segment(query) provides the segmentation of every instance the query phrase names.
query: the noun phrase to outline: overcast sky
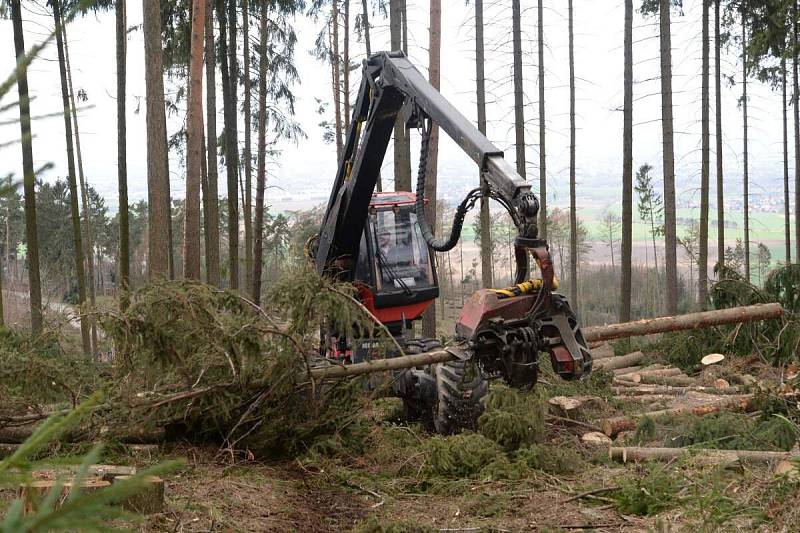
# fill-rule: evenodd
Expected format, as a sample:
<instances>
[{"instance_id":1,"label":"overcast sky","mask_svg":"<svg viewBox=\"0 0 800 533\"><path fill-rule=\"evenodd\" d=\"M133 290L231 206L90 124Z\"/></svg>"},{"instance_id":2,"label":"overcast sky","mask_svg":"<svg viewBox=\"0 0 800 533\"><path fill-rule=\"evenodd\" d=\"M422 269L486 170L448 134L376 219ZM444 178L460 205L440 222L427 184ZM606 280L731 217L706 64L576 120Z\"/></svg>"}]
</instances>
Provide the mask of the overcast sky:
<instances>
[{"instance_id":1,"label":"overcast sky","mask_svg":"<svg viewBox=\"0 0 800 533\"><path fill-rule=\"evenodd\" d=\"M623 2L619 0L575 0L575 48L577 87L577 180L583 185L617 187L620 181L622 149ZM88 180L115 209L117 201L116 163L115 42L113 12L79 19L68 27L75 89L87 92L89 107L79 113L84 164ZM295 25L299 40L296 57L301 79L296 86L298 120L308 137L297 144L281 143L281 154L270 168L268 200L280 210L280 197L328 190L336 171L335 146L323 143L315 97L330 102L330 69L309 54L321 23L299 15ZM673 43L676 161L680 200L697 196L700 165L700 0L688 0L684 16L673 17ZM547 168L550 202L563 203L566 199L569 151L567 13L565 1L545 0ZM661 139L657 25L637 13L634 22L635 62L634 165L650 162L660 181ZM487 73L489 136L514 162L510 2L495 2L486 6ZM456 0L443 2L442 91L469 119L476 119L473 6ZM753 81L750 87L750 146L753 195L778 189L782 176L780 95ZM128 39L128 165L131 200L146 198L146 164L143 43L141 31L132 31ZM528 178L538 182L538 103L535 1L523 1L523 39L526 104ZM741 180L742 118L737 102L740 93L741 67L734 49L723 56L723 74L734 76L735 85L725 84L723 97L725 161L729 190L739 190ZM57 112L61 106L58 68L53 44L29 70L33 115ZM35 163L53 162L55 167L46 177L49 181L66 174L62 117L35 119L33 126ZM428 2L409 0L409 55L423 73L427 72ZM474 175L474 166L448 138L440 149L440 191L466 176ZM34 2L23 2L26 47L41 41L53 26L49 11ZM0 21L0 73L11 72L14 62L11 21ZM21 158L17 146L0 152L0 176L12 172L21 176ZM374 15L373 50L387 49L389 40L387 21ZM173 196L184 194L184 168L174 155L170 167ZM0 126L0 144L19 137L18 124ZM129 3L128 26L141 24L141 4ZM174 132L184 118L183 112L169 117L168 131ZM391 179L391 150L387 151L383 175ZM360 71L352 76L353 98L360 80ZM363 47L358 43L354 54L363 56ZM361 2L352 2L354 11Z\"/></svg>"}]
</instances>

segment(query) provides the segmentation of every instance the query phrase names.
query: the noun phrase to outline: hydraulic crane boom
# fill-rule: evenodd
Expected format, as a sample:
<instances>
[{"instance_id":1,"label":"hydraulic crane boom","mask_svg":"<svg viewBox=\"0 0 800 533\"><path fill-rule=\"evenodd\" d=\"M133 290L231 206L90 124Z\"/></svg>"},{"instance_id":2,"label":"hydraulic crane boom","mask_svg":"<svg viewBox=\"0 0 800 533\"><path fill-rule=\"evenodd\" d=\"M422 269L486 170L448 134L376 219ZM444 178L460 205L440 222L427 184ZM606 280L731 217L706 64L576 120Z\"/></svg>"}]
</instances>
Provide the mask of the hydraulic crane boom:
<instances>
[{"instance_id":1,"label":"hydraulic crane boom","mask_svg":"<svg viewBox=\"0 0 800 533\"><path fill-rule=\"evenodd\" d=\"M370 201L391 136L396 118L400 113L408 127L422 127L426 120L433 121L452 138L479 167L490 190L483 192L496 198L510 209L519 230L518 246L528 248L544 245L536 239L538 232L536 222L539 204L530 187L503 158L503 153L431 85L401 52L383 52L371 56L364 64L362 81L327 210L324 217L315 260L317 271L324 272L336 260L354 262L358 254L360 234L352 229L363 226ZM517 276L519 283L527 278L527 254L518 254Z\"/></svg>"}]
</instances>

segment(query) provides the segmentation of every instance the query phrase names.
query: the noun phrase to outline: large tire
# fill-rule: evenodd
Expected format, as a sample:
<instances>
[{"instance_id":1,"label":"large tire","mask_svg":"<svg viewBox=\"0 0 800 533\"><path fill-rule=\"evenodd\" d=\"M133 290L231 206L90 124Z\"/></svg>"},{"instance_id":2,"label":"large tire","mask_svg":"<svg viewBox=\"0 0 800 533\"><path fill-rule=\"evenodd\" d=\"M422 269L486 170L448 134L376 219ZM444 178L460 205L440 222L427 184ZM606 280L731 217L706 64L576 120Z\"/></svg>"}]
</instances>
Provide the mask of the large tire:
<instances>
[{"instance_id":1,"label":"large tire","mask_svg":"<svg viewBox=\"0 0 800 533\"><path fill-rule=\"evenodd\" d=\"M436 382L437 401L433 409L433 424L436 432L445 435L457 433L467 429L475 429L478 418L483 410L482 398L488 393L488 382L476 364L471 361L458 360L434 365L433 370Z\"/></svg>"}]
</instances>

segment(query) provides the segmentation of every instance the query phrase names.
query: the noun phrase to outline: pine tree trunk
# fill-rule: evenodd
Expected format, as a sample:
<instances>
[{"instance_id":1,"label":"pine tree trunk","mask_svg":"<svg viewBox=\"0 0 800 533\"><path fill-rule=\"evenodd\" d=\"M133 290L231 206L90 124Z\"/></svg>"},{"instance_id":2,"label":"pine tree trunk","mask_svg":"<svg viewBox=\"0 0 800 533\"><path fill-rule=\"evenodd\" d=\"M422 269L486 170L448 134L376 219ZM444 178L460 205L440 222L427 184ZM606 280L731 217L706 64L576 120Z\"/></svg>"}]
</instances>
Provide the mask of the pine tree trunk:
<instances>
[{"instance_id":1,"label":"pine tree trunk","mask_svg":"<svg viewBox=\"0 0 800 533\"><path fill-rule=\"evenodd\" d=\"M346 135L350 125L350 83L349 79L350 49L349 39L350 33L350 0L344 0L343 5L343 28L344 32L343 41L343 77L342 75L343 83L344 115L344 131Z\"/></svg>"},{"instance_id":2,"label":"pine tree trunk","mask_svg":"<svg viewBox=\"0 0 800 533\"><path fill-rule=\"evenodd\" d=\"M79 195L76 178L75 165L72 138L72 128L69 96L64 49L63 28L63 23L60 12L60 0L53 0L52 5L56 31L57 54L59 66L67 152L68 180L70 195L70 205L74 244L75 248L75 271L78 287L78 302L81 307L86 303L86 280L83 257L83 248L78 200ZM86 356L90 356L92 352L89 331L88 320L82 319L80 323L83 351Z\"/></svg>"},{"instance_id":3,"label":"pine tree trunk","mask_svg":"<svg viewBox=\"0 0 800 533\"><path fill-rule=\"evenodd\" d=\"M545 115L544 72L544 49L543 26L543 4L542 0L538 0L538 66L539 112L539 179L540 183L539 198L540 203L539 224L539 235L541 239L547 239L547 194L546 171L546 155L545 132L546 119Z\"/></svg>"},{"instance_id":4,"label":"pine tree trunk","mask_svg":"<svg viewBox=\"0 0 800 533\"><path fill-rule=\"evenodd\" d=\"M709 222L710 164L710 82L709 4L710 0L702 0L702 43L701 118L701 152L701 194L698 265L698 298L701 310L706 308L708 289L708 244Z\"/></svg>"},{"instance_id":5,"label":"pine tree trunk","mask_svg":"<svg viewBox=\"0 0 800 533\"><path fill-rule=\"evenodd\" d=\"M411 191L410 149L408 135L402 117L398 116L394 129L394 168L395 190L400 191ZM405 3L401 0L390 0L390 33L391 47L393 51L403 50L404 7Z\"/></svg>"},{"instance_id":6,"label":"pine tree trunk","mask_svg":"<svg viewBox=\"0 0 800 533\"><path fill-rule=\"evenodd\" d=\"M441 0L430 0L429 19L429 83L438 90L440 86L441 24ZM437 194L438 148L439 126L433 123L429 144L429 150L427 162L425 190L424 194L428 201L424 215L431 224L436 224L437 208L436 204ZM437 338L436 331L436 313L435 306L431 305L423 314L422 327L422 333L424 337Z\"/></svg>"},{"instance_id":7,"label":"pine tree trunk","mask_svg":"<svg viewBox=\"0 0 800 533\"><path fill-rule=\"evenodd\" d=\"M243 157L245 181L242 202L244 222L245 268L245 290L250 291L253 286L253 230L252 207L252 166L251 125L251 78L249 26L249 0L242 0L243 24L243 38L244 68L245 74L243 78L244 86L244 120L245 124L244 139L244 152Z\"/></svg>"},{"instance_id":8,"label":"pine tree trunk","mask_svg":"<svg viewBox=\"0 0 800 533\"><path fill-rule=\"evenodd\" d=\"M790 197L789 174L788 145L788 120L787 97L787 74L786 61L784 57L781 62L782 109L783 143L784 195L785 249L785 260L787 264L791 262L791 212Z\"/></svg>"},{"instance_id":9,"label":"pine tree trunk","mask_svg":"<svg viewBox=\"0 0 800 533\"><path fill-rule=\"evenodd\" d=\"M720 0L715 0L715 93L716 103L715 108L716 118L715 122L716 130L716 185L717 207L717 262L721 267L724 263L725 241L724 192L723 150L722 143L722 126L721 59L720 12Z\"/></svg>"},{"instance_id":10,"label":"pine tree trunk","mask_svg":"<svg viewBox=\"0 0 800 533\"><path fill-rule=\"evenodd\" d=\"M120 309L127 309L128 301L127 292L130 288L130 255L129 214L127 180L127 152L126 145L127 137L126 106L126 57L127 47L126 8L126 0L118 0L115 4L116 67L117 93L117 147L118 185L119 197L118 206L119 228L119 293Z\"/></svg>"},{"instance_id":11,"label":"pine tree trunk","mask_svg":"<svg viewBox=\"0 0 800 533\"><path fill-rule=\"evenodd\" d=\"M206 128L207 186L203 201L207 214L204 220L204 228L207 243L205 253L206 274L208 283L215 286L220 286L220 251L219 218L217 134L216 123L217 118L216 97L216 54L214 38L214 7L213 0L206 0L205 39L206 88L206 105L207 123Z\"/></svg>"},{"instance_id":12,"label":"pine tree trunk","mask_svg":"<svg viewBox=\"0 0 800 533\"><path fill-rule=\"evenodd\" d=\"M268 36L267 32L268 10L268 0L262 0L262 7L259 39L260 43L259 54L258 103L257 169L256 180L254 262L252 298L256 305L260 305L263 264L263 238L264 204L266 173L265 163L266 155L266 105L267 77L267 50Z\"/></svg>"},{"instance_id":13,"label":"pine tree trunk","mask_svg":"<svg viewBox=\"0 0 800 533\"><path fill-rule=\"evenodd\" d=\"M795 0L793 12L794 17L793 30L793 99L794 125L795 169L795 255L796 261L800 262L800 146L800 69L797 64L800 63L800 12L798 9L798 0Z\"/></svg>"},{"instance_id":14,"label":"pine tree trunk","mask_svg":"<svg viewBox=\"0 0 800 533\"><path fill-rule=\"evenodd\" d=\"M633 0L625 0L624 47L624 95L623 160L622 207L621 264L620 295L619 322L631 321L632 258L632 229L633 207L633 138L632 134L633 124L633 42L632 38L633 20Z\"/></svg>"},{"instance_id":15,"label":"pine tree trunk","mask_svg":"<svg viewBox=\"0 0 800 533\"><path fill-rule=\"evenodd\" d=\"M486 134L486 104L485 81L484 25L483 10L483 0L475 0L476 62L476 85L478 129L481 133ZM481 197L480 204L480 221L481 273L482 288L491 288L493 284L493 267L491 253L491 239L492 241L489 202L489 198ZM483 183L484 177L479 171L479 178Z\"/></svg>"},{"instance_id":16,"label":"pine tree trunk","mask_svg":"<svg viewBox=\"0 0 800 533\"><path fill-rule=\"evenodd\" d=\"M221 79L223 91L224 133L228 216L228 253L229 287L234 290L238 289L238 173L237 156L238 149L234 132L237 113L234 100L235 86L232 82L231 69L229 68L230 56L228 50L227 27L227 16L225 12L224 0L217 0L216 10L220 31L219 43L220 49Z\"/></svg>"},{"instance_id":17,"label":"pine tree trunk","mask_svg":"<svg viewBox=\"0 0 800 533\"><path fill-rule=\"evenodd\" d=\"M666 310L667 314L673 315L677 313L677 289L678 285L677 270L677 248L674 159L674 137L672 98L671 30L670 23L671 0L660 0L660 52L661 74L662 118L663 153L665 234Z\"/></svg>"},{"instance_id":18,"label":"pine tree trunk","mask_svg":"<svg viewBox=\"0 0 800 533\"><path fill-rule=\"evenodd\" d=\"M148 196L148 276L151 280L168 278L170 269L170 220L169 179L167 169L167 153L165 123L165 114L161 38L161 13L160 0L143 0L143 21L145 52L146 110L147 140Z\"/></svg>"},{"instance_id":19,"label":"pine tree trunk","mask_svg":"<svg viewBox=\"0 0 800 533\"><path fill-rule=\"evenodd\" d=\"M524 103L521 40L521 19L520 0L512 0L512 30L513 52L513 74L514 96L514 121L515 133L516 167L517 172L522 178L526 177L525 136Z\"/></svg>"},{"instance_id":20,"label":"pine tree trunk","mask_svg":"<svg viewBox=\"0 0 800 533\"><path fill-rule=\"evenodd\" d=\"M333 72L333 88L332 86L335 110L334 108L335 129L337 152L337 159L340 160L343 152L343 126L341 106L341 77L339 47L339 13L338 4L339 0L332 0L331 31L331 60Z\"/></svg>"},{"instance_id":21,"label":"pine tree trunk","mask_svg":"<svg viewBox=\"0 0 800 533\"><path fill-rule=\"evenodd\" d=\"M573 307L578 307L578 247L576 191L576 136L575 113L575 83L574 60L574 21L573 0L568 0L568 29L569 67L570 109L570 189L570 298Z\"/></svg>"},{"instance_id":22,"label":"pine tree trunk","mask_svg":"<svg viewBox=\"0 0 800 533\"><path fill-rule=\"evenodd\" d=\"M83 230L85 234L85 247L89 301L92 308L96 307L95 271L93 238L87 185L84 173L76 102L73 87L69 54L68 39L65 25L61 26L63 38L68 90L70 98L71 115L74 131L74 138L82 208L82 214ZM98 340L97 329L95 321L90 315L85 318L89 322L92 352L97 350Z\"/></svg>"},{"instance_id":23,"label":"pine tree trunk","mask_svg":"<svg viewBox=\"0 0 800 533\"><path fill-rule=\"evenodd\" d=\"M231 151L227 153L226 158L229 170L233 169L232 176L228 177L229 187L228 196L229 218L230 276L232 289L239 290L239 223L239 204L237 186L241 164L240 163L238 139L238 89L237 28L238 23L237 12L237 2L229 0L228 7L228 53L231 112L231 131L230 135Z\"/></svg>"},{"instance_id":24,"label":"pine tree trunk","mask_svg":"<svg viewBox=\"0 0 800 533\"><path fill-rule=\"evenodd\" d=\"M206 0L192 0L190 50L189 83L187 110L187 158L186 191L184 221L184 243L183 274L186 279L199 280L201 275L200 240L200 194L202 173L203 143L203 88L202 84L203 72L203 56Z\"/></svg>"},{"instance_id":25,"label":"pine tree trunk","mask_svg":"<svg viewBox=\"0 0 800 533\"><path fill-rule=\"evenodd\" d=\"M369 17L368 0L362 0L362 18L365 41L366 54L368 58L371 54L371 50L370 29Z\"/></svg>"},{"instance_id":26,"label":"pine tree trunk","mask_svg":"<svg viewBox=\"0 0 800 533\"><path fill-rule=\"evenodd\" d=\"M746 55L747 40L746 29L746 21L744 11L742 14L742 41L743 45L742 66L742 100L743 122L743 196L744 240L744 260L745 278L748 282L751 280L750 257L749 203L749 173L748 150L748 109Z\"/></svg>"}]
</instances>

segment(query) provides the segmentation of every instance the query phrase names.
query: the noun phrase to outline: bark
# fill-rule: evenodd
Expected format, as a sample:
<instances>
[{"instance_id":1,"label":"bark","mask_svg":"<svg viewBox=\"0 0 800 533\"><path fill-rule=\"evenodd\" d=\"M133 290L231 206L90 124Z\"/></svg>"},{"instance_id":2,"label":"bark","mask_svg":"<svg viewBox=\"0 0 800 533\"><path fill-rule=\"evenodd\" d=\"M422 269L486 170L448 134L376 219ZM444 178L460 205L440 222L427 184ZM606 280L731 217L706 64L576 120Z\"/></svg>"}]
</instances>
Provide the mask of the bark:
<instances>
[{"instance_id":1,"label":"bark","mask_svg":"<svg viewBox=\"0 0 800 533\"><path fill-rule=\"evenodd\" d=\"M94 250L88 193L88 189L83 168L82 154L76 104L73 88L66 26L62 26L62 29L68 88L70 99L71 113L74 130L74 139L82 207L82 218L86 241L84 251L86 255L88 288L89 300L92 308L96 308L96 302ZM92 352L97 351L98 339L96 323L92 316L85 317L89 322Z\"/></svg>"},{"instance_id":2,"label":"bark","mask_svg":"<svg viewBox=\"0 0 800 533\"><path fill-rule=\"evenodd\" d=\"M794 17L793 30L793 102L794 126L795 170L795 259L800 262L800 206L800 172L800 68L797 67L800 62L800 12L798 9L799 1L795 0L793 12Z\"/></svg>"},{"instance_id":3,"label":"bark","mask_svg":"<svg viewBox=\"0 0 800 533\"><path fill-rule=\"evenodd\" d=\"M540 205L539 226L539 235L541 239L547 239L547 194L546 171L545 117L544 70L543 5L542 0L538 0L538 78L539 100L539 196Z\"/></svg>"},{"instance_id":4,"label":"bark","mask_svg":"<svg viewBox=\"0 0 800 533\"><path fill-rule=\"evenodd\" d=\"M625 322L631 319L632 260L633 184L633 42L632 38L633 24L633 0L625 0L624 58L623 155L622 210L621 264L619 322Z\"/></svg>"},{"instance_id":5,"label":"bark","mask_svg":"<svg viewBox=\"0 0 800 533\"><path fill-rule=\"evenodd\" d=\"M578 292L578 253L577 242L578 238L577 229L576 180L576 136L575 113L575 83L574 60L574 21L573 0L568 0L568 21L569 61L570 115L570 193L570 300L573 306L579 307Z\"/></svg>"},{"instance_id":6,"label":"bark","mask_svg":"<svg viewBox=\"0 0 800 533\"><path fill-rule=\"evenodd\" d=\"M31 331L35 337L42 333L43 321L39 262L38 234L36 210L35 182L36 178L33 161L30 102L27 77L27 66L24 60L26 54L25 50L21 8L21 0L11 0L11 14L14 36L15 54L18 66L16 73L19 101L22 157L26 240L28 244L27 254L30 310L31 316Z\"/></svg>"},{"instance_id":7,"label":"bark","mask_svg":"<svg viewBox=\"0 0 800 533\"><path fill-rule=\"evenodd\" d=\"M716 186L717 208L717 261L719 265L724 265L725 239L724 194L723 150L722 143L722 122L721 57L720 16L720 0L715 0L715 108L716 118L715 122L716 132Z\"/></svg>"},{"instance_id":8,"label":"bark","mask_svg":"<svg viewBox=\"0 0 800 533\"><path fill-rule=\"evenodd\" d=\"M343 0L343 28L344 32L343 41L343 86L344 108L344 131L346 136L350 126L350 83L349 79L350 53L350 0Z\"/></svg>"},{"instance_id":9,"label":"bark","mask_svg":"<svg viewBox=\"0 0 800 533\"><path fill-rule=\"evenodd\" d=\"M335 129L337 152L337 159L341 159L343 151L343 127L341 107L341 77L339 47L339 11L338 6L339 0L332 0L331 33L331 58L333 73L333 86L332 88L334 101Z\"/></svg>"},{"instance_id":10,"label":"bark","mask_svg":"<svg viewBox=\"0 0 800 533\"><path fill-rule=\"evenodd\" d=\"M743 123L743 208L744 230L744 258L745 280L751 281L750 255L749 203L749 173L748 150L748 111L746 51L747 41L745 14L742 12L742 41L743 45L742 60L742 101Z\"/></svg>"},{"instance_id":11,"label":"bark","mask_svg":"<svg viewBox=\"0 0 800 533\"><path fill-rule=\"evenodd\" d=\"M617 356L600 360L594 363L593 370L613 370L631 367L632 366L637 365L644 359L644 355L640 350L623 356Z\"/></svg>"},{"instance_id":12,"label":"bark","mask_svg":"<svg viewBox=\"0 0 800 533\"><path fill-rule=\"evenodd\" d=\"M632 375L642 370L643 366L632 366L623 368L615 369L611 372L615 375L614 376L619 378L624 379L629 379L628 375ZM624 378L621 376L625 376Z\"/></svg>"},{"instance_id":13,"label":"bark","mask_svg":"<svg viewBox=\"0 0 800 533\"><path fill-rule=\"evenodd\" d=\"M235 102L236 85L232 81L230 61L230 55L228 51L227 28L228 24L223 0L217 0L216 8L220 31L219 43L220 47L221 79L223 91L223 105L225 132L224 136L225 150L228 220L228 255L229 287L234 290L238 289L238 172L237 157L238 149L234 132L236 127L237 113ZM235 60L235 51L232 58Z\"/></svg>"},{"instance_id":14,"label":"bark","mask_svg":"<svg viewBox=\"0 0 800 533\"><path fill-rule=\"evenodd\" d=\"M191 21L189 87L187 110L187 158L186 191L184 222L184 249L183 274L186 279L199 280L201 273L200 242L200 194L202 173L203 143L203 104L202 99L203 55L206 0L192 0Z\"/></svg>"},{"instance_id":15,"label":"bark","mask_svg":"<svg viewBox=\"0 0 800 533\"><path fill-rule=\"evenodd\" d=\"M436 201L437 197L438 149L439 126L433 123L430 136L426 175L425 191L418 191L418 195L423 192L428 201L424 216L435 225L437 213ZM441 41L441 0L430 0L429 17L429 82L436 89L440 89L440 73L441 67L440 63ZM436 316L435 305L430 305L424 314L422 321L422 333L424 337L436 338Z\"/></svg>"},{"instance_id":16,"label":"bark","mask_svg":"<svg viewBox=\"0 0 800 533\"><path fill-rule=\"evenodd\" d=\"M683 330L702 328L726 324L739 323L778 318L783 315L783 309L779 303L770 303L693 313L676 316L662 317L625 323L584 328L583 333L587 342L606 340Z\"/></svg>"},{"instance_id":17,"label":"bark","mask_svg":"<svg viewBox=\"0 0 800 533\"><path fill-rule=\"evenodd\" d=\"M521 34L521 19L520 0L512 0L512 30L513 52L513 69L515 133L516 165L517 173L524 179L526 175L525 140L524 101L522 65Z\"/></svg>"},{"instance_id":18,"label":"bark","mask_svg":"<svg viewBox=\"0 0 800 533\"><path fill-rule=\"evenodd\" d=\"M753 395L739 395L719 399L705 404L684 406L656 411L646 412L610 418L604 420L602 425L604 433L609 436L614 436L623 431L634 430L641 419L645 417L654 418L671 417L688 414L699 416L720 412L722 410L732 410L749 411L755 407Z\"/></svg>"},{"instance_id":19,"label":"bark","mask_svg":"<svg viewBox=\"0 0 800 533\"><path fill-rule=\"evenodd\" d=\"M698 298L701 309L707 309L708 283L708 243L709 221L710 131L710 77L709 10L709 0L702 0L702 40L701 109L701 153L701 195L698 264Z\"/></svg>"},{"instance_id":20,"label":"bark","mask_svg":"<svg viewBox=\"0 0 800 533\"><path fill-rule=\"evenodd\" d=\"M123 310L127 308L128 302L127 292L130 287L130 252L129 219L127 180L127 153L126 144L127 140L126 103L126 64L127 42L126 13L126 0L118 0L115 4L116 65L117 95L117 152L118 170L117 174L119 199L118 204L119 230L119 270L120 306Z\"/></svg>"},{"instance_id":21,"label":"bark","mask_svg":"<svg viewBox=\"0 0 800 533\"><path fill-rule=\"evenodd\" d=\"M226 156L229 174L228 181L229 237L230 287L238 291L239 284L239 206L237 186L240 166L238 138L238 87L237 30L237 3L233 0L228 1L228 61L230 90L229 95L231 106L230 135L229 141L230 149Z\"/></svg>"},{"instance_id":22,"label":"bark","mask_svg":"<svg viewBox=\"0 0 800 533\"><path fill-rule=\"evenodd\" d=\"M670 16L671 0L660 0L660 47L661 81L663 158L664 192L665 249L666 295L666 310L668 314L673 315L677 313L677 251L674 152L674 137L672 99L671 29L670 24Z\"/></svg>"},{"instance_id":23,"label":"bark","mask_svg":"<svg viewBox=\"0 0 800 533\"><path fill-rule=\"evenodd\" d=\"M263 263L263 237L264 203L266 175L265 161L266 155L266 94L267 60L267 44L268 40L267 29L268 18L267 13L268 4L267 0L262 0L262 9L259 38L260 42L259 58L258 101L257 171L256 182L255 221L254 263L252 294L253 301L256 305L260 305Z\"/></svg>"},{"instance_id":24,"label":"bark","mask_svg":"<svg viewBox=\"0 0 800 533\"><path fill-rule=\"evenodd\" d=\"M791 262L791 220L790 187L788 151L788 119L787 96L787 75L786 60L782 58L781 65L782 105L783 146L784 195L785 256L787 264Z\"/></svg>"},{"instance_id":25,"label":"bark","mask_svg":"<svg viewBox=\"0 0 800 533\"><path fill-rule=\"evenodd\" d=\"M86 301L86 279L83 258L83 248L78 201L79 195L76 178L74 155L72 140L72 128L69 95L64 49L63 22L60 11L60 0L54 0L52 4L56 31L57 51L60 75L62 103L64 115L68 172L68 180L70 195L70 206L75 252L75 270L78 287L78 297L79 305L83 306ZM89 333L88 320L82 319L80 323L83 350L85 355L90 356L92 352L92 348Z\"/></svg>"},{"instance_id":26,"label":"bark","mask_svg":"<svg viewBox=\"0 0 800 533\"><path fill-rule=\"evenodd\" d=\"M148 276L151 280L168 278L170 270L170 215L169 178L167 168L167 154L165 120L165 111L161 38L161 13L160 0L143 0L143 20L145 55L147 154L148 211Z\"/></svg>"},{"instance_id":27,"label":"bark","mask_svg":"<svg viewBox=\"0 0 800 533\"><path fill-rule=\"evenodd\" d=\"M475 0L475 35L476 57L476 83L477 117L479 131L485 135L487 123L486 113L485 68L484 35L483 0ZM483 288L491 288L493 284L493 273L491 223L489 204L489 199L482 196L480 202L480 237L481 257L481 283ZM479 172L479 178L483 184L485 182L483 174Z\"/></svg>"},{"instance_id":28,"label":"bark","mask_svg":"<svg viewBox=\"0 0 800 533\"><path fill-rule=\"evenodd\" d=\"M394 167L395 191L411 191L411 176L409 134L400 115L395 121L394 132ZM393 51L403 50L403 24L405 3L401 0L390 0L390 35L391 47Z\"/></svg>"},{"instance_id":29,"label":"bark","mask_svg":"<svg viewBox=\"0 0 800 533\"><path fill-rule=\"evenodd\" d=\"M216 61L213 18L214 18L213 0L206 0L205 41L206 80L207 146L206 152L207 160L207 193L203 200L207 212L204 229L207 241L205 253L206 273L208 284L220 286L220 264L218 178L218 162L216 122L217 118L216 97Z\"/></svg>"},{"instance_id":30,"label":"bark","mask_svg":"<svg viewBox=\"0 0 800 533\"><path fill-rule=\"evenodd\" d=\"M368 58L371 54L370 28L369 17L368 0L362 0L362 21L364 33L366 53Z\"/></svg>"},{"instance_id":31,"label":"bark","mask_svg":"<svg viewBox=\"0 0 800 533\"><path fill-rule=\"evenodd\" d=\"M693 448L655 448L633 447L610 447L609 452L609 458L623 462L632 461L673 461L685 455L690 456L707 464L731 462L766 463L777 462L783 460L798 460L797 456L789 452L746 450L728 450Z\"/></svg>"},{"instance_id":32,"label":"bark","mask_svg":"<svg viewBox=\"0 0 800 533\"><path fill-rule=\"evenodd\" d=\"M251 78L249 24L249 0L242 0L243 22L243 33L244 73L243 79L244 85L244 120L245 124L244 139L244 152L243 156L245 180L242 202L244 222L245 268L245 283L246 291L251 291L253 286L253 230L252 207L252 171L251 120Z\"/></svg>"}]
</instances>

